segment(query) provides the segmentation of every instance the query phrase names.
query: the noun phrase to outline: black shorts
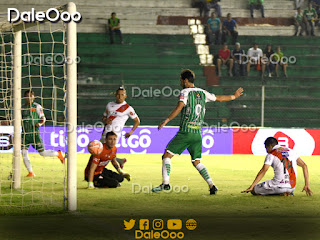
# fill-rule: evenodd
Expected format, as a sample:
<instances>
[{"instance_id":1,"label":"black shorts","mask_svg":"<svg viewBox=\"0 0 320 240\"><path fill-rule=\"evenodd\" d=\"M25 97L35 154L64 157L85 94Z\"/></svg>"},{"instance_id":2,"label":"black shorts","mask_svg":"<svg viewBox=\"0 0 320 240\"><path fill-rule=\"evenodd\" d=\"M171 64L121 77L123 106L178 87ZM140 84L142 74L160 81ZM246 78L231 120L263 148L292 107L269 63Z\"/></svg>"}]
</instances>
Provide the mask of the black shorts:
<instances>
[{"instance_id":1,"label":"black shorts","mask_svg":"<svg viewBox=\"0 0 320 240\"><path fill-rule=\"evenodd\" d=\"M93 180L94 182L94 186L100 188L108 187L109 188L114 188L118 187L119 183L123 181L125 179L121 175L108 169L104 168L104 169L101 174L95 175ZM88 179L86 176L85 180L88 181Z\"/></svg>"}]
</instances>

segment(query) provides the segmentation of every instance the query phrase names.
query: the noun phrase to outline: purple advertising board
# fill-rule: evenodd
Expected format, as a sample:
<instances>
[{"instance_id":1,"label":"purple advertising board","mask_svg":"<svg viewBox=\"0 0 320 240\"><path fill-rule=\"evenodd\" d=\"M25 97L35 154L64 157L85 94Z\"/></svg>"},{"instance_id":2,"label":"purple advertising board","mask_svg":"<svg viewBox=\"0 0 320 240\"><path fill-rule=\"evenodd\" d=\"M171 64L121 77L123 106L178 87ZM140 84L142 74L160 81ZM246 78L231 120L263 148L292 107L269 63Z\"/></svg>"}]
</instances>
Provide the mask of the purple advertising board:
<instances>
[{"instance_id":1,"label":"purple advertising board","mask_svg":"<svg viewBox=\"0 0 320 240\"><path fill-rule=\"evenodd\" d=\"M159 131L156 127L142 127L137 128L134 133L127 139L124 137L125 133L130 131L131 127L125 127L123 130L117 145L118 153L143 154L162 154L168 143L175 135L179 128L177 127L165 127ZM232 143L233 137L233 133L232 129L224 129L219 128L210 130L204 129L202 131L202 136L203 154L232 154L233 148ZM66 128L62 127L41 127L40 132L44 145L46 149L59 150L66 151L67 147L66 140ZM95 140L100 140L103 128L99 127L92 128L88 127L77 127L77 149L78 153L88 153L87 147L90 141ZM28 152L36 152L31 146ZM182 154L188 154L187 149Z\"/></svg>"}]
</instances>

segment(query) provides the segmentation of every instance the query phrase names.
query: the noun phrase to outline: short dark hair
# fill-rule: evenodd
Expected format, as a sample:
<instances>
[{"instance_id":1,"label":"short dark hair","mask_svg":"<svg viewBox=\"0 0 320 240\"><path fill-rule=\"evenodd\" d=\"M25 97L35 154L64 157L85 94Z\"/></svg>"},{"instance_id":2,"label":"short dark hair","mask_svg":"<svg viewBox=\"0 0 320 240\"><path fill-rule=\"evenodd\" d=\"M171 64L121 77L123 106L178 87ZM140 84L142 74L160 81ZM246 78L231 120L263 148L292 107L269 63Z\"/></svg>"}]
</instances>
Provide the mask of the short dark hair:
<instances>
[{"instance_id":1,"label":"short dark hair","mask_svg":"<svg viewBox=\"0 0 320 240\"><path fill-rule=\"evenodd\" d=\"M113 15L117 13L113 12L110 14Z\"/></svg>"},{"instance_id":2,"label":"short dark hair","mask_svg":"<svg viewBox=\"0 0 320 240\"><path fill-rule=\"evenodd\" d=\"M126 91L126 89L122 86L120 86L116 91L117 94L118 92L119 91Z\"/></svg>"},{"instance_id":3,"label":"short dark hair","mask_svg":"<svg viewBox=\"0 0 320 240\"><path fill-rule=\"evenodd\" d=\"M112 131L108 132L106 135L106 139L110 136L114 136L114 135L118 136Z\"/></svg>"},{"instance_id":4,"label":"short dark hair","mask_svg":"<svg viewBox=\"0 0 320 240\"><path fill-rule=\"evenodd\" d=\"M194 83L195 79L195 75L193 71L189 69L186 69L182 71L180 75L180 76L182 80L187 79L189 79L187 80L191 83Z\"/></svg>"},{"instance_id":5,"label":"short dark hair","mask_svg":"<svg viewBox=\"0 0 320 240\"><path fill-rule=\"evenodd\" d=\"M34 91L31 89L29 89L25 91L24 94L25 97L31 93L33 95L34 95Z\"/></svg>"},{"instance_id":6,"label":"short dark hair","mask_svg":"<svg viewBox=\"0 0 320 240\"><path fill-rule=\"evenodd\" d=\"M269 137L265 140L264 145L265 143L265 147L267 147L271 145L272 146L279 144L278 143L277 139L273 137Z\"/></svg>"}]
</instances>

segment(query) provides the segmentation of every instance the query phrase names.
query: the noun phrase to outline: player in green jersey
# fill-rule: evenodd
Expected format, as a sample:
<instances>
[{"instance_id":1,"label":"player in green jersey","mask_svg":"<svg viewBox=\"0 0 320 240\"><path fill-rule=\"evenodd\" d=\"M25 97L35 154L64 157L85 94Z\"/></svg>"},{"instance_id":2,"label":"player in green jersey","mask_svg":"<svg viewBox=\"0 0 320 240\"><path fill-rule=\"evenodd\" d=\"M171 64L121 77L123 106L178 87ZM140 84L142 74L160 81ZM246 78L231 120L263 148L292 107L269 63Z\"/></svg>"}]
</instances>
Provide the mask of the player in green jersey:
<instances>
[{"instance_id":1,"label":"player in green jersey","mask_svg":"<svg viewBox=\"0 0 320 240\"><path fill-rule=\"evenodd\" d=\"M174 118L181 112L180 128L176 135L168 144L164 154L162 157L163 162L162 167L162 171L163 181L161 185L152 189L153 192L158 192L164 190L170 190L169 178L171 166L171 158L175 155L180 155L187 148L190 154L193 166L197 169L209 186L210 194L216 194L218 189L214 184L205 166L201 163L200 163L202 151L202 146L201 127L202 127L205 114L205 106L207 102L216 101L220 102L231 101L239 97L243 94L243 89L239 88L233 95L227 96L222 95L217 96L194 86L195 75L192 70L188 70L183 70L180 76L180 84L183 89L180 94L178 105L171 113L166 120L159 124L158 128L159 130L165 126L168 122Z\"/></svg>"},{"instance_id":2,"label":"player in green jersey","mask_svg":"<svg viewBox=\"0 0 320 240\"><path fill-rule=\"evenodd\" d=\"M61 151L45 150L40 134L39 129L40 126L44 125L46 119L41 105L34 102L35 97L33 90L28 90L24 92L25 104L22 109L22 151L23 161L29 173L26 177L34 177L35 175L33 172L28 154L28 149L31 144L38 152L41 156L46 157L51 156L51 157L55 156L58 157L63 165L65 160L63 156Z\"/></svg>"}]
</instances>

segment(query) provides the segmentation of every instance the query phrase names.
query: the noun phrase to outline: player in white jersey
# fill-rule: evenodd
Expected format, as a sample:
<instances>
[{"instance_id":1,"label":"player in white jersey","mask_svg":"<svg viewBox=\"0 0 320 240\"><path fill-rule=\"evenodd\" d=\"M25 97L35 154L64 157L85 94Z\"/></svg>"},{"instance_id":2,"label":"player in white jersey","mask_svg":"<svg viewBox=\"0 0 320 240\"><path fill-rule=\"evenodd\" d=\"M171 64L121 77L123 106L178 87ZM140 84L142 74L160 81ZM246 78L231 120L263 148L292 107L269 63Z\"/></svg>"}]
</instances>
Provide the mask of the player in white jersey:
<instances>
[{"instance_id":1,"label":"player in white jersey","mask_svg":"<svg viewBox=\"0 0 320 240\"><path fill-rule=\"evenodd\" d=\"M129 138L135 130L140 124L140 120L134 109L124 100L127 98L126 91L122 86L116 92L116 102L109 102L107 105L102 119L105 124L105 127L100 141L105 144L106 134L112 131L117 134L117 143L121 137L121 133L124 126L129 117L135 122L130 132L125 133L125 138ZM121 159L117 158L121 168L123 168L123 165L126 161L126 159Z\"/></svg>"},{"instance_id":2,"label":"player in white jersey","mask_svg":"<svg viewBox=\"0 0 320 240\"><path fill-rule=\"evenodd\" d=\"M305 185L302 191L305 191L308 196L312 196L312 192L309 185L309 179L308 168L304 161L291 149L279 146L277 139L273 137L268 137L265 142L265 147L268 153L265 159L264 165L261 169L250 187L241 193L246 193L250 192L254 195L281 195L288 196L293 195L293 191L295 190L297 175L297 165L302 167L305 181ZM271 165L274 170L274 176L272 180L268 180L264 182L260 183L259 182L264 176Z\"/></svg>"}]
</instances>

